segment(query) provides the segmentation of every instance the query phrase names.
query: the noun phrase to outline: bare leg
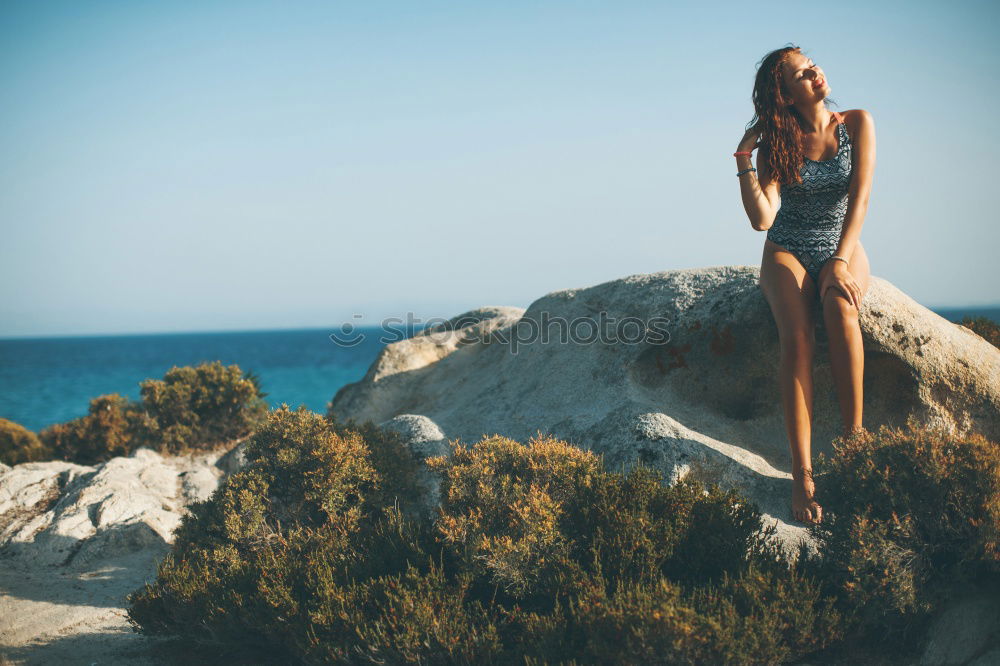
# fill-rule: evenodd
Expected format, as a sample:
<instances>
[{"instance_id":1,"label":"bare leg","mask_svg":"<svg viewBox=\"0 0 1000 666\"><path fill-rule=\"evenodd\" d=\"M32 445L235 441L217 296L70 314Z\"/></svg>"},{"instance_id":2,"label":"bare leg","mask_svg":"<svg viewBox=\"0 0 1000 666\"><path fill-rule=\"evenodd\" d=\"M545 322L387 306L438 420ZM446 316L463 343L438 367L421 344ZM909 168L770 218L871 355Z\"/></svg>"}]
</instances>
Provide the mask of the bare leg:
<instances>
[{"instance_id":1,"label":"bare leg","mask_svg":"<svg viewBox=\"0 0 1000 666\"><path fill-rule=\"evenodd\" d=\"M821 520L822 509L812 498L815 488L811 478L811 422L813 402L813 388L812 369L815 347L815 327L812 309L816 286L799 261L790 253L771 241L765 241L761 267L760 286L771 308L778 330L781 349L778 372L786 429L791 451L793 474L792 512L795 519L801 521Z\"/></svg>"},{"instance_id":2,"label":"bare leg","mask_svg":"<svg viewBox=\"0 0 1000 666\"><path fill-rule=\"evenodd\" d=\"M842 292L836 289L828 289L823 300L823 316L828 335L831 370L838 396L845 437L862 427L864 350L857 309ZM859 242L848 268L861 287L863 294L867 291L870 276L868 259Z\"/></svg>"}]
</instances>

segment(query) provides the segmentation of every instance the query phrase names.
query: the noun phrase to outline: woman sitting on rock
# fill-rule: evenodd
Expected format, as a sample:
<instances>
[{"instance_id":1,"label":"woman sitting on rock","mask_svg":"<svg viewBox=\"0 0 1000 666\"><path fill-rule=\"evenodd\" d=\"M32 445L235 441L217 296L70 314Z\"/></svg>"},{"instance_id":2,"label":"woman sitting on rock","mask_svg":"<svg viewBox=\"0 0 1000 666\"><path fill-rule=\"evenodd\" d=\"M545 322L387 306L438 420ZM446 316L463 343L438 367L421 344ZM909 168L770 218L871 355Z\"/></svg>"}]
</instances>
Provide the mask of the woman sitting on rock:
<instances>
[{"instance_id":1,"label":"woman sitting on rock","mask_svg":"<svg viewBox=\"0 0 1000 666\"><path fill-rule=\"evenodd\" d=\"M862 109L831 113L824 103L831 89L823 70L797 46L788 46L766 54L758 69L753 90L756 122L747 130L735 153L743 203L754 230L767 231L758 283L772 311L780 337L779 381L793 468L792 512L796 521L821 522L823 508L815 501L811 465L812 366L815 346L815 303L819 304L828 337L830 362L846 436L861 428L864 356L858 314L869 283L869 262L859 239L868 204L875 161L875 136L872 115ZM756 170L751 163L752 149L759 147Z\"/></svg>"}]
</instances>

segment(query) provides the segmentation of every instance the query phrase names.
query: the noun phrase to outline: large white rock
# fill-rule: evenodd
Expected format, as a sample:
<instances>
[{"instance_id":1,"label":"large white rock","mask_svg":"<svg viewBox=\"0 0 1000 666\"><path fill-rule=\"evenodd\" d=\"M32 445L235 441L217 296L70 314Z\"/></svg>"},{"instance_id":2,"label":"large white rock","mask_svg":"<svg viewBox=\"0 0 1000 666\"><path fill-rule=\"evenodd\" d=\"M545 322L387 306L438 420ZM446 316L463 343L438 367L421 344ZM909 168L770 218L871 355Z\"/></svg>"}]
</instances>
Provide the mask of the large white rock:
<instances>
[{"instance_id":1,"label":"large white rock","mask_svg":"<svg viewBox=\"0 0 1000 666\"><path fill-rule=\"evenodd\" d=\"M227 471L214 464L226 450L165 457L149 449L138 449L132 455L89 466L60 461L0 465L0 654L11 663L89 663L146 664L163 663L150 650L161 641L134 634L124 618L125 596L156 576L156 567L175 537L173 533L190 503L210 497Z\"/></svg>"},{"instance_id":2,"label":"large white rock","mask_svg":"<svg viewBox=\"0 0 1000 666\"><path fill-rule=\"evenodd\" d=\"M446 437L472 444L487 434L498 433L525 442L540 430L602 455L611 470L638 460L660 468L671 481L691 473L726 487L738 487L759 505L791 553L800 538L811 544L804 525L792 521L790 458L777 378L779 342L772 314L758 285L759 267L747 266L681 270L634 275L586 288L555 291L533 302L528 309L488 307L453 317L458 327L441 326L386 346L361 381L340 388L329 406L339 418L384 424L401 415L423 416ZM910 414L960 433L973 431L1000 440L1000 351L964 327L948 321L919 304L885 280L874 276L860 313L865 352L865 426L873 430L881 424L903 425ZM829 453L842 427L832 378L822 313L817 311L812 453ZM641 336L643 327L655 328L658 317L670 340L662 344ZM608 340L586 340L584 336L603 323ZM559 326L578 333L575 338L559 336Z\"/></svg>"},{"instance_id":3,"label":"large white rock","mask_svg":"<svg viewBox=\"0 0 1000 666\"><path fill-rule=\"evenodd\" d=\"M190 502L206 498L216 489L223 472L212 464L220 453L212 453L181 457L164 457L152 450L141 448L128 457L116 457L93 467L60 461L24 463L0 472L0 557L9 563L13 559L27 560L33 565L81 565L171 543L184 508Z\"/></svg>"},{"instance_id":4,"label":"large white rock","mask_svg":"<svg viewBox=\"0 0 1000 666\"><path fill-rule=\"evenodd\" d=\"M443 325L385 347L362 380L339 389L329 406L338 418L374 422L403 434L418 460L445 452L447 440L461 439L467 446L494 432L525 442L536 432L550 434L602 455L611 470L640 460L663 470L668 483L688 474L743 491L759 505L790 555L800 540L815 548L805 527L790 520L790 457L777 380L779 341L772 314L758 286L759 267L745 266L682 270L629 276L587 288L556 291L536 300L526 309L492 306L464 313ZM865 349L865 426L874 431L880 424L903 425L911 415L959 434L976 432L1000 441L1000 351L974 333L931 312L882 278L874 277L859 314ZM996 591L960 593L936 614L920 664L1000 664L1000 630ZM812 456L832 453L832 440L842 432L821 311L817 310ZM668 318L669 342L635 341L635 333L658 317ZM587 341L584 334L606 321L608 331L630 318L641 326L620 329L616 339ZM427 504L438 499L438 485L424 477ZM559 321L579 333L575 338L558 337ZM548 325L555 334L546 340L538 334Z\"/></svg>"}]
</instances>

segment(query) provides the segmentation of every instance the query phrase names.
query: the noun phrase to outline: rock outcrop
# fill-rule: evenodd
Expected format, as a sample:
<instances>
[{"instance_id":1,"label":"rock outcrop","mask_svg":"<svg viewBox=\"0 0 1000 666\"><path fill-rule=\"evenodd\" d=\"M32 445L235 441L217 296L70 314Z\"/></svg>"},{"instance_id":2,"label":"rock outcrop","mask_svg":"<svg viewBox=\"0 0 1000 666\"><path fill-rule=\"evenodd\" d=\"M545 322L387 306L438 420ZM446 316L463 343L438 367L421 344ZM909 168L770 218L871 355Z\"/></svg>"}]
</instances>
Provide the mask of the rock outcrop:
<instances>
[{"instance_id":1,"label":"rock outcrop","mask_svg":"<svg viewBox=\"0 0 1000 666\"><path fill-rule=\"evenodd\" d=\"M538 430L603 455L610 469L639 460L661 468L669 482L689 474L738 489L757 502L790 556L801 540L814 547L805 526L791 521L789 501L791 493L790 457L777 379L779 340L771 311L758 286L759 268L748 266L684 270L635 275L590 287L552 292L527 308L489 307L472 310L384 349L361 381L341 388L328 407L339 417L374 422L405 434L418 458L448 453L447 441L458 439L469 445L494 432L525 442ZM968 329L938 316L881 278L873 277L859 314L865 349L864 425L872 430L883 424L903 426L910 416L960 434L975 432L1000 442L1000 351ZM920 664L1000 664L1000 602L995 590L968 590L939 610ZM830 453L841 426L822 315L817 306L812 453ZM425 476L426 509L438 500L437 480Z\"/></svg>"},{"instance_id":2,"label":"rock outcrop","mask_svg":"<svg viewBox=\"0 0 1000 666\"><path fill-rule=\"evenodd\" d=\"M117 457L92 467L63 461L33 462L0 469L0 556L5 564L56 565L78 567L170 543L185 506L191 502L208 498L218 485L224 473L213 464L222 452L181 457L165 457L149 449L141 448L128 457Z\"/></svg>"},{"instance_id":3,"label":"rock outcrop","mask_svg":"<svg viewBox=\"0 0 1000 666\"><path fill-rule=\"evenodd\" d=\"M239 468L242 443L238 448L173 457L145 449L92 466L60 461L22 463L14 466L0 465L0 654L11 663L90 663L100 656L100 663L169 663L154 656L151 650L159 641L133 633L124 616L125 595L156 577L156 565L166 552L187 505L209 497L226 475Z\"/></svg>"},{"instance_id":4,"label":"rock outcrop","mask_svg":"<svg viewBox=\"0 0 1000 666\"><path fill-rule=\"evenodd\" d=\"M799 538L809 540L804 526L792 522L790 458L777 378L779 343L774 319L758 285L759 268L748 266L682 270L635 275L586 288L555 291L537 300L527 309L492 307L466 312L439 326L385 347L362 381L340 388L330 406L338 417L383 424L402 417L425 419L424 428L471 445L485 434L498 433L525 442L538 430L603 455L611 469L639 460L660 467L671 481L690 473L746 492L778 527L778 535L791 551ZM903 425L911 415L959 433L976 432L1000 441L1000 351L964 327L948 321L919 304L885 280L874 276L859 313L865 348L864 423L871 430L882 424ZM817 309L812 453L832 452L831 442L842 429L821 312Z\"/></svg>"}]
</instances>

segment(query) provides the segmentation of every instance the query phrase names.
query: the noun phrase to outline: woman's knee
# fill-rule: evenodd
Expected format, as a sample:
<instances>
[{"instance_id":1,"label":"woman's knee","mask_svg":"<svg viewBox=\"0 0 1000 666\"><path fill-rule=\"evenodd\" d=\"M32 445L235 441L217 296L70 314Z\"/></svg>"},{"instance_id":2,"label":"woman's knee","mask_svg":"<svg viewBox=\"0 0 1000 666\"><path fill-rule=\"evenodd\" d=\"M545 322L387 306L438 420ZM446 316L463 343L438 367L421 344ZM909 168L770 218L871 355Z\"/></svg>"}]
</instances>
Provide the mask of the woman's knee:
<instances>
[{"instance_id":1,"label":"woman's knee","mask_svg":"<svg viewBox=\"0 0 1000 666\"><path fill-rule=\"evenodd\" d=\"M828 320L832 319L838 321L847 321L858 318L858 310L850 301L839 289L829 288L824 295L822 303L824 317Z\"/></svg>"}]
</instances>

